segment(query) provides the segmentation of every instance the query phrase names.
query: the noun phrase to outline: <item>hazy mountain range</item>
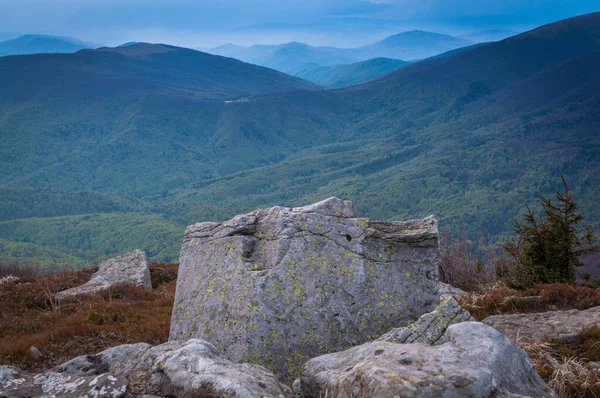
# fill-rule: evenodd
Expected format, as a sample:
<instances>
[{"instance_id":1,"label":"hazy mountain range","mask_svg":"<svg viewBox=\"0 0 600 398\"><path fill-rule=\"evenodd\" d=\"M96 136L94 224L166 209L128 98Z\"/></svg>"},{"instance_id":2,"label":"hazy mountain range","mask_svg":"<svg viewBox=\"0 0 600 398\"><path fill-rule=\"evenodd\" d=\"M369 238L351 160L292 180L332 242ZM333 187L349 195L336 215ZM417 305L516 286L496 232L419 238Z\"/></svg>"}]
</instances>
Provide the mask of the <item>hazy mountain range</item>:
<instances>
[{"instance_id":1,"label":"hazy mountain range","mask_svg":"<svg viewBox=\"0 0 600 398\"><path fill-rule=\"evenodd\" d=\"M12 39L6 41L0 42L0 56L28 54L49 53L72 53L83 49L96 48L101 46L90 43L86 43L72 38L67 38L43 35L25 35Z\"/></svg>"},{"instance_id":2,"label":"hazy mountain range","mask_svg":"<svg viewBox=\"0 0 600 398\"><path fill-rule=\"evenodd\" d=\"M550 195L560 186L560 175L565 175L588 221L598 226L600 219L596 198L600 197L600 113L600 12L555 23L499 42L480 45L406 65L372 82L332 91L270 69L196 51L163 45L136 44L123 48L80 51L74 54L48 54L0 58L0 201L0 261L53 262L76 258L82 261L139 248L147 249L152 259L175 260L185 226L193 222L225 219L256 207L306 204L335 195L355 202L361 215L378 219L407 219L436 214L443 229L500 237L510 233L512 221L526 205L538 202L537 194Z\"/></svg>"},{"instance_id":3,"label":"hazy mountain range","mask_svg":"<svg viewBox=\"0 0 600 398\"><path fill-rule=\"evenodd\" d=\"M247 47L230 44L207 50L211 53L238 59L242 61L272 68L289 74L296 75L310 65L329 66L354 63L377 58L388 58L405 61L412 61L426 58L459 48L474 44L474 42L464 39L430 32L416 31L410 31L394 35L375 43L355 48L317 47L295 42L279 45L258 45Z\"/></svg>"}]
</instances>

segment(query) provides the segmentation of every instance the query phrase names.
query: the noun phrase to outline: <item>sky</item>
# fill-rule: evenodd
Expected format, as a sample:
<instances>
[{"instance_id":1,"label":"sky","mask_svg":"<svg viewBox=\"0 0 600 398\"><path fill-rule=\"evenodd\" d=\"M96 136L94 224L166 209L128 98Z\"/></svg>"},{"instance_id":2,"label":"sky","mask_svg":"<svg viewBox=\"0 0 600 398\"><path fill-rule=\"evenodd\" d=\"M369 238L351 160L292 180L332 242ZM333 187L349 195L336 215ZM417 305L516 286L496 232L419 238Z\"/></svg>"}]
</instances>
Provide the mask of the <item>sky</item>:
<instances>
[{"instance_id":1,"label":"sky","mask_svg":"<svg viewBox=\"0 0 600 398\"><path fill-rule=\"evenodd\" d=\"M461 35L491 29L501 29L518 32L527 30L549 22L600 10L600 0L0 0L0 37L15 34L36 33L75 37L83 40L105 45L116 45L130 41L160 42L198 48L206 48L231 42L244 45L257 44L275 44L296 40L315 45L335 45L347 47L365 44L405 30L418 29Z\"/></svg>"}]
</instances>

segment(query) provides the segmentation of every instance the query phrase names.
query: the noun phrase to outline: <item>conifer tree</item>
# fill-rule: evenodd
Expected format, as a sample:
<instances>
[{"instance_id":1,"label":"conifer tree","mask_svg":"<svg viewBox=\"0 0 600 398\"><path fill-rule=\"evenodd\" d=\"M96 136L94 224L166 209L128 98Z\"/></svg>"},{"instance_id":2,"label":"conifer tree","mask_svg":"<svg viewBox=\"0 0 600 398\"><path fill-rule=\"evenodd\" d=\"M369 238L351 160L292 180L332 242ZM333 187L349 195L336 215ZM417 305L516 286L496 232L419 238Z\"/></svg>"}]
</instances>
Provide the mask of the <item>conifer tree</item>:
<instances>
[{"instance_id":1,"label":"conifer tree","mask_svg":"<svg viewBox=\"0 0 600 398\"><path fill-rule=\"evenodd\" d=\"M507 252L518 260L522 267L528 270L526 274L532 277L526 284L563 282L572 283L576 281L576 269L582 265L579 256L600 250L594 243L595 237L591 224L585 227L578 227L584 217L579 211L577 204L573 198L563 175L562 180L564 188L564 192L557 191L556 196L557 203L553 203L550 198L540 196L542 209L541 216L537 216L527 205L523 223L514 220L514 229L519 239L506 242L504 247Z\"/></svg>"}]
</instances>

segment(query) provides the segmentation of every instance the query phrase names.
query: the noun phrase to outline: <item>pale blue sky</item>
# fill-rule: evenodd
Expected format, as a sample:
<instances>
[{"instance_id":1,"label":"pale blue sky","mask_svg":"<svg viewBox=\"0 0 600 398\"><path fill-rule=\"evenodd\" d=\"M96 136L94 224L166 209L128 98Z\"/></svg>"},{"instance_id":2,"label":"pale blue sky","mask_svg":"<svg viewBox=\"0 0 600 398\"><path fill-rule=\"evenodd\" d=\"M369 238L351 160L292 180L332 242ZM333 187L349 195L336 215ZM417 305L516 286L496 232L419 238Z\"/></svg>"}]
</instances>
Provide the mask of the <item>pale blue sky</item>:
<instances>
[{"instance_id":1,"label":"pale blue sky","mask_svg":"<svg viewBox=\"0 0 600 398\"><path fill-rule=\"evenodd\" d=\"M523 30L549 22L600 10L600 0L332 0L54 0L0 0L0 33L42 33L70 36L110 45L128 41L143 41L166 42L194 47L207 47L232 41L247 45L256 42L283 42L297 39L318 44L344 45L361 44L399 30L412 29L434 30L454 34L465 34L479 30L496 29ZM267 27L238 30L242 27L273 23L290 24L271 29ZM378 26L378 19L386 19Z\"/></svg>"}]
</instances>

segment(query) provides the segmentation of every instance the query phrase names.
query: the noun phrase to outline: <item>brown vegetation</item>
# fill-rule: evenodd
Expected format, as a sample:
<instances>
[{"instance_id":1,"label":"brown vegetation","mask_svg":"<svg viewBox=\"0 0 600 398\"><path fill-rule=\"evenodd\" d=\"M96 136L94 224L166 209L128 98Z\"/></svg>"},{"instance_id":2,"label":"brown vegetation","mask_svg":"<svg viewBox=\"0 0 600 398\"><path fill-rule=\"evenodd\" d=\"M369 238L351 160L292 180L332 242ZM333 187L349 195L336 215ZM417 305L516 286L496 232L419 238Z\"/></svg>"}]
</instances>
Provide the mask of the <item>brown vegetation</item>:
<instances>
[{"instance_id":1,"label":"brown vegetation","mask_svg":"<svg viewBox=\"0 0 600 398\"><path fill-rule=\"evenodd\" d=\"M492 289L486 292L474 293L458 298L461 305L470 312L476 320L481 321L490 316L494 315L528 313L533 313L557 310L567 310L574 309L583 310L600 305L600 290L585 286L556 283L557 284L541 284L526 290L516 290L503 287Z\"/></svg>"},{"instance_id":2,"label":"brown vegetation","mask_svg":"<svg viewBox=\"0 0 600 398\"><path fill-rule=\"evenodd\" d=\"M88 280L94 269L50 275L23 277L0 286L0 364L9 364L28 371L41 371L77 356L97 352L116 345L141 342L156 344L163 343L168 339L171 313L173 305L178 265L174 264L151 264L153 291L131 286L120 286L98 294L67 299L58 301L53 297L56 292L83 284ZM37 347L43 356L37 360L30 351L31 346Z\"/></svg>"},{"instance_id":3,"label":"brown vegetation","mask_svg":"<svg viewBox=\"0 0 600 398\"><path fill-rule=\"evenodd\" d=\"M579 334L573 341L553 340L543 342L518 344L527 352L540 376L558 393L559 398L595 398L600 397L600 371L598 367L600 359L600 327L594 327Z\"/></svg>"}]
</instances>

